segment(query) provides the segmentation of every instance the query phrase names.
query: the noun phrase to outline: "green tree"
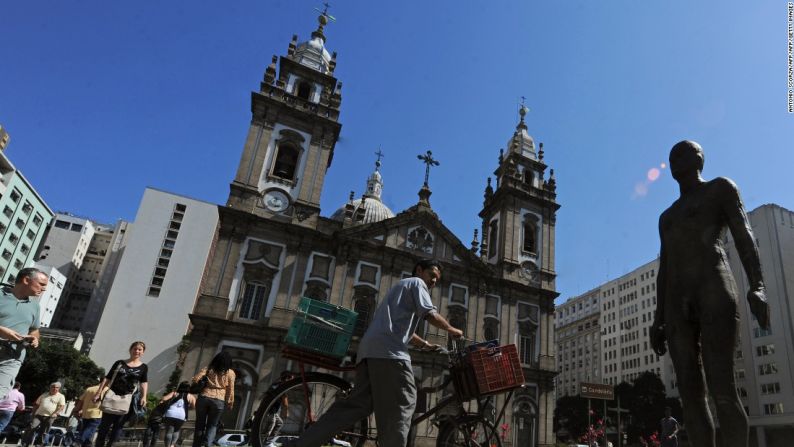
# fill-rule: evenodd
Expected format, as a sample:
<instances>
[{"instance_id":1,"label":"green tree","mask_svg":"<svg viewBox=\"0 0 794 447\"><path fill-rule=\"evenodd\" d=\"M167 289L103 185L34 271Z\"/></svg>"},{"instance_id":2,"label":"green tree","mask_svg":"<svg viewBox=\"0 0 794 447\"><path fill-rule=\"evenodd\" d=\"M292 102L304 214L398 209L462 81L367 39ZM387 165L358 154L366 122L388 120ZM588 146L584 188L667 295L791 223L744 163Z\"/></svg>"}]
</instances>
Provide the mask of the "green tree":
<instances>
[{"instance_id":1,"label":"green tree","mask_svg":"<svg viewBox=\"0 0 794 447\"><path fill-rule=\"evenodd\" d=\"M569 439L575 439L584 434L588 428L588 416L587 399L577 396L564 396L557 400L554 415L554 430L557 434L563 429L568 432Z\"/></svg>"},{"instance_id":2,"label":"green tree","mask_svg":"<svg viewBox=\"0 0 794 447\"><path fill-rule=\"evenodd\" d=\"M667 404L664 385L660 378L653 372L647 371L638 376L633 382L633 388L634 400L629 408L632 415L632 422L629 432L630 439L636 439L637 436L648 437L653 433L659 430L659 422L664 416L664 409Z\"/></svg>"},{"instance_id":3,"label":"green tree","mask_svg":"<svg viewBox=\"0 0 794 447\"><path fill-rule=\"evenodd\" d=\"M97 378L104 375L104 369L99 367L87 356L67 344L47 340L43 340L38 349L28 349L26 358L17 377L22 385L21 390L31 402L48 389L50 383L57 381L62 381L62 392L68 400L76 399L86 387L97 384Z\"/></svg>"}]
</instances>

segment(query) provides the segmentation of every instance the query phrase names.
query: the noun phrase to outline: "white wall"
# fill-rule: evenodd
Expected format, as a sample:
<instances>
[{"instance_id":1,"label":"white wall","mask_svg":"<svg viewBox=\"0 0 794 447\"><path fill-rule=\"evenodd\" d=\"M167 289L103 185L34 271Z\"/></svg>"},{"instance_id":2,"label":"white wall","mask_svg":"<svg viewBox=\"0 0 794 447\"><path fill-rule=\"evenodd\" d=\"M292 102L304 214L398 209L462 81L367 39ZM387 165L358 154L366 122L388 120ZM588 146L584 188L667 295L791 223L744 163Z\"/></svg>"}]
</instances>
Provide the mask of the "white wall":
<instances>
[{"instance_id":1,"label":"white wall","mask_svg":"<svg viewBox=\"0 0 794 447\"><path fill-rule=\"evenodd\" d=\"M40 312L40 327L49 327L53 316L58 305L61 297L66 280L65 276L55 268L47 265L36 263L33 267L37 268L49 276L49 282L45 291L39 298Z\"/></svg>"}]
</instances>

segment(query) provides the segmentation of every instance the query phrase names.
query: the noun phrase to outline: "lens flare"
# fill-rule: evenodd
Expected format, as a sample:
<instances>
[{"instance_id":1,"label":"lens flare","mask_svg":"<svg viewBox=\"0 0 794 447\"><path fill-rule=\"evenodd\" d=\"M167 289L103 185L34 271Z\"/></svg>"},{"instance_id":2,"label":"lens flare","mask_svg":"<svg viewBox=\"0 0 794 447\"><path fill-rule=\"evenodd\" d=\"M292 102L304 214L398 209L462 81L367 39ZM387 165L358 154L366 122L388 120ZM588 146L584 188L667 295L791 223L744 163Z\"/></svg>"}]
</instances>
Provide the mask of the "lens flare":
<instances>
[{"instance_id":1,"label":"lens flare","mask_svg":"<svg viewBox=\"0 0 794 447\"><path fill-rule=\"evenodd\" d=\"M657 180L660 176L660 170L657 168L652 168L648 171L647 175L647 179L651 182L653 182Z\"/></svg>"},{"instance_id":2,"label":"lens flare","mask_svg":"<svg viewBox=\"0 0 794 447\"><path fill-rule=\"evenodd\" d=\"M666 163L662 162L660 166L661 169L666 169L667 167Z\"/></svg>"}]
</instances>

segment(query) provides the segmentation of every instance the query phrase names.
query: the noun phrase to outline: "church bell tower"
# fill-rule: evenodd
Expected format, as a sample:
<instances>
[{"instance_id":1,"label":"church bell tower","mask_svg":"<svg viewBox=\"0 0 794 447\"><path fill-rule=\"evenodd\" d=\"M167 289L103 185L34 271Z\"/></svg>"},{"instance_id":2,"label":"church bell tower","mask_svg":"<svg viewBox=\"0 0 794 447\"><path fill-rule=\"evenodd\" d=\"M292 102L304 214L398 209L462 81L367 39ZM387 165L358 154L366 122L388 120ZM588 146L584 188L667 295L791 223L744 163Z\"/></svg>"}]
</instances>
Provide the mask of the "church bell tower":
<instances>
[{"instance_id":1,"label":"church bell tower","mask_svg":"<svg viewBox=\"0 0 794 447\"><path fill-rule=\"evenodd\" d=\"M488 179L485 191L483 208L479 215L482 219L482 239L480 254L482 260L496 266L502 277L552 292L555 288L554 255L556 212L560 205L556 203L556 181L552 169L548 178L544 178L547 165L543 162L544 154L542 142L537 148L534 140L528 133L525 117L529 109L522 105L519 110L520 120L513 135L508 142L506 151L500 150L498 168L494 171L495 185Z\"/></svg>"},{"instance_id":2,"label":"church bell tower","mask_svg":"<svg viewBox=\"0 0 794 447\"><path fill-rule=\"evenodd\" d=\"M274 56L264 75L259 91L252 93L252 119L235 178L231 184L227 206L262 216L313 227L319 212L320 198L327 170L332 161L334 148L340 133L339 113L342 85L333 75L336 64L336 54L327 52L324 28L333 18L325 10L318 18L319 25L308 41L299 43L296 34L289 44L286 55L280 57Z\"/></svg>"}]
</instances>

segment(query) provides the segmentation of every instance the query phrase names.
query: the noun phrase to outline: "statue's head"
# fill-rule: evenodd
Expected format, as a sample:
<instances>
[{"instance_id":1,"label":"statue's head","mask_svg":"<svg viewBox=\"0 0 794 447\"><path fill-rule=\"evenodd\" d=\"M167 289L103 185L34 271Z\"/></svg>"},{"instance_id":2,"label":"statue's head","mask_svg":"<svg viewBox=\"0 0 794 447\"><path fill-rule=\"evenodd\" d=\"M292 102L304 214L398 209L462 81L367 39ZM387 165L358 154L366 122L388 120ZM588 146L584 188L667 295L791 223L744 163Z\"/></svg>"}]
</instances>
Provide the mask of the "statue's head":
<instances>
[{"instance_id":1,"label":"statue's head","mask_svg":"<svg viewBox=\"0 0 794 447\"><path fill-rule=\"evenodd\" d=\"M696 142L688 140L683 140L673 146L670 152L669 158L671 174L675 180L679 181L688 175L697 175L702 171L704 164L704 155L701 146Z\"/></svg>"}]
</instances>

